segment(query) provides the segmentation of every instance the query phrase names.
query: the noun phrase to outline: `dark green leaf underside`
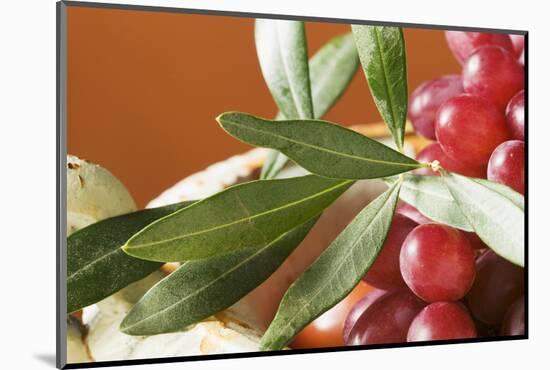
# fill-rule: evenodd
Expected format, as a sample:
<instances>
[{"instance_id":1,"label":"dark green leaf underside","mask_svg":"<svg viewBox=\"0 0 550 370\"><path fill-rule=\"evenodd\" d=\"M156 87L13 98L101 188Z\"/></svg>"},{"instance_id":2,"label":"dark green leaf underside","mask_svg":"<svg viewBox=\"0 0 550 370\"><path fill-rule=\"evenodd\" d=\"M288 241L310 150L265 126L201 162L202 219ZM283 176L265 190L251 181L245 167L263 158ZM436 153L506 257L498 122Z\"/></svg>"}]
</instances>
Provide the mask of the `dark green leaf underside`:
<instances>
[{"instance_id":1,"label":"dark green leaf underside","mask_svg":"<svg viewBox=\"0 0 550 370\"><path fill-rule=\"evenodd\" d=\"M176 331L219 312L232 305L268 278L300 243L314 224L317 217L280 236L274 241L260 248L248 248L204 260L186 262L176 271L164 279L145 295L132 309L121 324L120 328L124 333L132 335L151 335Z\"/></svg>"},{"instance_id":2,"label":"dark green leaf underside","mask_svg":"<svg viewBox=\"0 0 550 370\"><path fill-rule=\"evenodd\" d=\"M163 207L144 210L107 219L91 225L72 234L67 239L67 312L72 312L99 301L132 283L148 275L160 267L160 263L141 260L127 255L120 248L131 236L152 222L191 204L193 202L186 202Z\"/></svg>"}]
</instances>

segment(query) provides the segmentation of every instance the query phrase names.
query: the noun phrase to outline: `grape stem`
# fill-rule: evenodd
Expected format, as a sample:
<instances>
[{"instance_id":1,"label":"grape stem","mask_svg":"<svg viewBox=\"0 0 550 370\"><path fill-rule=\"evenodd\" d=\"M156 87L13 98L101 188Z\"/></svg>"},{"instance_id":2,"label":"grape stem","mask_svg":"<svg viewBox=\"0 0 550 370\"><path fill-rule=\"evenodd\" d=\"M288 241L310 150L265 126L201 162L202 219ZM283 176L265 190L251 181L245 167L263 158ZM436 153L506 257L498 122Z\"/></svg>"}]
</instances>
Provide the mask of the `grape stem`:
<instances>
[{"instance_id":1,"label":"grape stem","mask_svg":"<svg viewBox=\"0 0 550 370\"><path fill-rule=\"evenodd\" d=\"M435 172L439 172L443 169L439 161L438 160L434 160L434 161L430 163L430 165L431 169Z\"/></svg>"}]
</instances>

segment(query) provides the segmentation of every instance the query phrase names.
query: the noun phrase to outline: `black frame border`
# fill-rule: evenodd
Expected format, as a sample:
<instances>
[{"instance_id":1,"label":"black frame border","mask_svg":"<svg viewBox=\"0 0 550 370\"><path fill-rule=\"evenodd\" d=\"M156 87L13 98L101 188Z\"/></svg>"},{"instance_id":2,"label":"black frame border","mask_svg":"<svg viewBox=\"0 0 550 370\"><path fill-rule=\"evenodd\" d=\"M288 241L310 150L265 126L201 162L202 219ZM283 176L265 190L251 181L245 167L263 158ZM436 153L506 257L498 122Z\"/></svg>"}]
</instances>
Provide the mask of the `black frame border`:
<instances>
[{"instance_id":1,"label":"black frame border","mask_svg":"<svg viewBox=\"0 0 550 370\"><path fill-rule=\"evenodd\" d=\"M56 368L64 369L90 368L199 361L321 353L426 346L453 344L471 344L518 340L529 339L529 304L528 293L529 267L528 245L529 235L528 230L529 222L529 159L529 122L528 118L529 106L528 70L529 52L529 32L525 30L507 29L398 22L276 14L169 7L74 1L61 0L56 3L56 58L56 166L57 183L56 188L57 209L56 214L57 240L56 257L56 295ZM441 30L474 31L513 34L525 36L524 57L524 92L527 109L525 111L525 180L526 190L525 195L525 255L524 278L525 312L525 334L517 336L504 336L467 339L388 344L302 349L296 349L262 352L255 352L167 357L82 363L67 363L66 342L67 323L65 310L66 304L66 161L67 147L66 135L67 119L66 103L67 57L67 7L76 7L139 11L254 18L293 20L312 22L377 25L388 25L402 27Z\"/></svg>"}]
</instances>

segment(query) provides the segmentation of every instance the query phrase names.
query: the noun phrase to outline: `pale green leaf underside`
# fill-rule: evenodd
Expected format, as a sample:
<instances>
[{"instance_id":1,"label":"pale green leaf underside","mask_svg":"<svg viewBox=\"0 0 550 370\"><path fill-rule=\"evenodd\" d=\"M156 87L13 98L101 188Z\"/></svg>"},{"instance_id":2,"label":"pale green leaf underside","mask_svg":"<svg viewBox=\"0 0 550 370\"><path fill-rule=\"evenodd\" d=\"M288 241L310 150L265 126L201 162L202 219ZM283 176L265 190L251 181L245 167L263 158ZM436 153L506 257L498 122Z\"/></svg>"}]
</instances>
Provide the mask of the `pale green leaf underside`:
<instances>
[{"instance_id":1,"label":"pale green leaf underside","mask_svg":"<svg viewBox=\"0 0 550 370\"><path fill-rule=\"evenodd\" d=\"M361 63L376 105L383 119L387 125L399 149L403 148L408 97L406 54L402 28L359 25L351 25Z\"/></svg>"},{"instance_id":2,"label":"pale green leaf underside","mask_svg":"<svg viewBox=\"0 0 550 370\"><path fill-rule=\"evenodd\" d=\"M300 243L315 223L316 218L296 227L265 246L258 248L248 248L203 260L186 262L176 271L164 279L148 292L132 309L120 325L121 332L132 335L150 335L173 332L204 319L225 309L236 302L268 278Z\"/></svg>"},{"instance_id":3,"label":"pale green leaf underside","mask_svg":"<svg viewBox=\"0 0 550 370\"><path fill-rule=\"evenodd\" d=\"M427 217L436 222L442 223L466 231L473 231L473 229L467 220L449 192L442 179L438 176L430 176L410 175L408 174L404 176L402 186L400 193L400 198L416 208Z\"/></svg>"},{"instance_id":4,"label":"pale green leaf underside","mask_svg":"<svg viewBox=\"0 0 550 370\"><path fill-rule=\"evenodd\" d=\"M478 181L456 174L444 172L442 177L450 192L461 210L477 234L493 251L511 262L524 267L524 245L525 241L524 230L524 221L525 217L523 208L511 199L496 191L494 186L487 186Z\"/></svg>"},{"instance_id":5,"label":"pale green leaf underside","mask_svg":"<svg viewBox=\"0 0 550 370\"><path fill-rule=\"evenodd\" d=\"M324 116L342 95L354 76L358 66L359 61L354 41L350 32L336 37L332 39L319 50L309 61L309 67L312 99L314 110L314 118L318 119ZM282 153L275 151L271 151L262 170L261 178L264 179L274 178L286 164L288 158ZM281 111L274 120L283 120L286 118Z\"/></svg>"},{"instance_id":6,"label":"pale green leaf underside","mask_svg":"<svg viewBox=\"0 0 550 370\"><path fill-rule=\"evenodd\" d=\"M343 93L351 81L357 69L359 62L355 45L352 34L343 34L332 39L311 58L309 65L311 85L311 89L314 111L314 118L320 118L326 114Z\"/></svg>"},{"instance_id":7,"label":"pale green leaf underside","mask_svg":"<svg viewBox=\"0 0 550 370\"><path fill-rule=\"evenodd\" d=\"M351 185L352 181L338 181L309 175L295 178L276 180L259 180L233 186L208 198L202 200L183 210L154 222L132 237L123 248L127 254L143 259L170 262L205 258L239 249L253 247L258 248L267 244L285 232L303 223L319 213L329 205Z\"/></svg>"},{"instance_id":8,"label":"pale green leaf underside","mask_svg":"<svg viewBox=\"0 0 550 370\"><path fill-rule=\"evenodd\" d=\"M308 171L324 177L346 179L363 179L384 177L409 171L423 166L416 161L378 142L356 132L338 125L318 120L304 120L272 121L263 119L243 113L229 112L223 114L217 118L222 127L231 135L242 141L250 144L279 150Z\"/></svg>"},{"instance_id":9,"label":"pale green leaf underside","mask_svg":"<svg viewBox=\"0 0 550 370\"><path fill-rule=\"evenodd\" d=\"M152 222L158 219L190 205L194 202L184 202L163 207L144 210L107 219L93 224L70 235L67 239L67 312L72 312L97 302L149 274L160 267L160 263L141 260L127 255L120 248L131 236Z\"/></svg>"},{"instance_id":10,"label":"pale green leaf underside","mask_svg":"<svg viewBox=\"0 0 550 370\"><path fill-rule=\"evenodd\" d=\"M469 178L469 179L482 185L498 193L509 200L523 211L524 211L524 196L507 186L494 182L488 180L473 178Z\"/></svg>"},{"instance_id":11,"label":"pale green leaf underside","mask_svg":"<svg viewBox=\"0 0 550 370\"><path fill-rule=\"evenodd\" d=\"M306 39L305 34L304 23L298 21L257 19L255 25L255 35L256 47L261 69L265 80L277 105L286 117L305 118L313 118L313 107L311 93Z\"/></svg>"},{"instance_id":12,"label":"pale green leaf underside","mask_svg":"<svg viewBox=\"0 0 550 370\"><path fill-rule=\"evenodd\" d=\"M400 194L400 198L415 207L423 214L434 221L458 228L462 230L472 232L474 230L446 186L443 180L440 176L424 176L405 174ZM472 178L471 180L487 187L497 192L508 199L523 210L524 206L524 197L506 186L483 179L476 179ZM396 181L394 177L390 182Z\"/></svg>"},{"instance_id":13,"label":"pale green leaf underside","mask_svg":"<svg viewBox=\"0 0 550 370\"><path fill-rule=\"evenodd\" d=\"M265 350L274 350L283 348L302 328L343 299L357 284L375 260L386 238L398 198L400 184L396 183L362 210L337 238L305 272L292 284L283 297L276 315L261 341L261 348Z\"/></svg>"}]
</instances>

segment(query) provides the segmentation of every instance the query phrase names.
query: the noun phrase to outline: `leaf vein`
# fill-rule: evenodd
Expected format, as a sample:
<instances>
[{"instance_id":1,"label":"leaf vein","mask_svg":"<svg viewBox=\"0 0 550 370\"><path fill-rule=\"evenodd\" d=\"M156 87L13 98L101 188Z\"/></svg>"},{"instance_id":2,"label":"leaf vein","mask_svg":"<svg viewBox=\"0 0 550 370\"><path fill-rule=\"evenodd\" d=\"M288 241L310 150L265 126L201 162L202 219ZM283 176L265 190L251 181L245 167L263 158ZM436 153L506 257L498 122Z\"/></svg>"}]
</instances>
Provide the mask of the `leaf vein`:
<instances>
[{"instance_id":1,"label":"leaf vein","mask_svg":"<svg viewBox=\"0 0 550 370\"><path fill-rule=\"evenodd\" d=\"M91 268L92 266L109 257L114 254L118 251L118 248L115 248L115 249L104 255L92 261L88 264L83 267L78 269L73 273L69 276L67 278L67 283L76 276Z\"/></svg>"},{"instance_id":2,"label":"leaf vein","mask_svg":"<svg viewBox=\"0 0 550 370\"><path fill-rule=\"evenodd\" d=\"M282 206L265 211L248 217L242 218L226 224L218 225L217 226L187 234L153 242L136 245L127 245L127 249L136 249L148 247L159 244L171 242L219 230L232 226L247 222L250 222L254 219L297 205L325 194L347 185L353 181L350 180L340 182L336 185L314 194L286 204Z\"/></svg>"},{"instance_id":3,"label":"leaf vein","mask_svg":"<svg viewBox=\"0 0 550 370\"><path fill-rule=\"evenodd\" d=\"M286 140L292 143L302 145L320 151L329 153L334 155L357 160L381 164L388 165L399 166L411 168L419 168L419 165L415 164L402 163L396 162L392 162L362 157L346 153L336 151L326 148L300 141L294 140L285 136L276 134L271 132L267 132L257 129L248 126L231 120L225 119L225 122L233 125L239 127L259 133L273 136L277 138Z\"/></svg>"},{"instance_id":4,"label":"leaf vein","mask_svg":"<svg viewBox=\"0 0 550 370\"><path fill-rule=\"evenodd\" d=\"M198 295L202 292L210 287L230 274L237 270L251 260L260 255L270 248L279 238L276 239L276 240L259 249L248 257L244 259L233 267L228 270L224 272L216 278L212 280L201 288L194 291L182 299L177 301L163 309L149 316L144 319L124 328L125 331L145 322L150 320L170 310L175 306L181 304ZM189 263L194 263L192 262L188 262L184 264L179 268L183 268Z\"/></svg>"},{"instance_id":5,"label":"leaf vein","mask_svg":"<svg viewBox=\"0 0 550 370\"><path fill-rule=\"evenodd\" d=\"M294 82L291 75L289 66L287 61L283 54L282 49L279 32L279 27L276 27L276 32L275 32L277 39L278 48L277 49L282 62L283 68L288 84L290 92L291 97L293 101L297 112L301 118L311 118L302 111L302 107L300 103L300 99L298 98L297 94L294 90L293 85Z\"/></svg>"},{"instance_id":6,"label":"leaf vein","mask_svg":"<svg viewBox=\"0 0 550 370\"><path fill-rule=\"evenodd\" d=\"M396 132L397 117L397 113L395 111L395 106L393 96L389 89L390 80L386 69L384 59L380 37L377 27L373 27L374 31L378 48L378 54L383 75L385 80L384 88L388 97L390 108L390 112L392 117L391 130L395 134L396 143L400 151L402 150L401 133Z\"/></svg>"},{"instance_id":7,"label":"leaf vein","mask_svg":"<svg viewBox=\"0 0 550 370\"><path fill-rule=\"evenodd\" d=\"M349 250L345 253L343 259L338 265L338 267L333 270L334 272L328 276L329 278L329 282L320 286L318 289L316 289L312 297L306 302L305 302L297 312L289 318L287 318L287 323L280 330L286 332L289 325L293 324L297 316L302 313L304 309L310 310L311 303L318 295L322 293L326 287L333 283L333 277L338 276L341 268L344 264L346 260L349 256L355 249L357 245L363 237L369 230L370 225L378 218L381 212L376 212L375 216L369 222L364 229L364 231L360 233L360 236L356 238ZM388 193L387 197L377 210L379 210L383 208L391 198L391 194L395 189L393 191Z\"/></svg>"}]
</instances>

